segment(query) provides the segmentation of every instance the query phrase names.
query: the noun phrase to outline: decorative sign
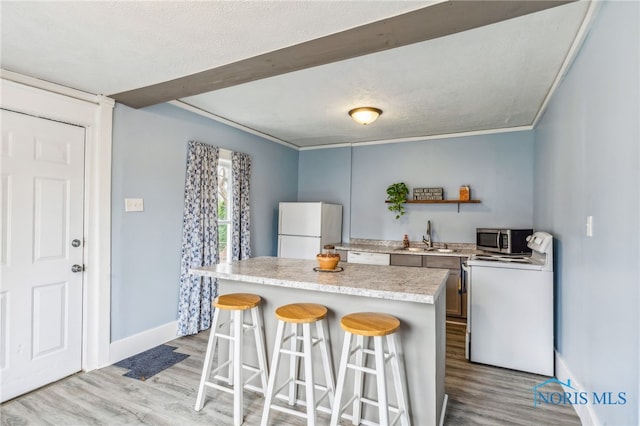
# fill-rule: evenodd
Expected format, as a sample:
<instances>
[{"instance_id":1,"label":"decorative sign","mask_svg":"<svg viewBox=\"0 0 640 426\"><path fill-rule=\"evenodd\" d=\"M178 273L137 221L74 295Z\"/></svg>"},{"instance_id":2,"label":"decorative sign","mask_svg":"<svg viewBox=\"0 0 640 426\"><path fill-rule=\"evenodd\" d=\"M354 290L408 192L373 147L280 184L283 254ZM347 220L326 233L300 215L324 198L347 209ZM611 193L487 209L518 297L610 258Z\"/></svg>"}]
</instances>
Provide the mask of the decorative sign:
<instances>
[{"instance_id":1,"label":"decorative sign","mask_svg":"<svg viewBox=\"0 0 640 426\"><path fill-rule=\"evenodd\" d=\"M413 200L444 200L443 196L444 192L442 187L437 188L413 188Z\"/></svg>"}]
</instances>

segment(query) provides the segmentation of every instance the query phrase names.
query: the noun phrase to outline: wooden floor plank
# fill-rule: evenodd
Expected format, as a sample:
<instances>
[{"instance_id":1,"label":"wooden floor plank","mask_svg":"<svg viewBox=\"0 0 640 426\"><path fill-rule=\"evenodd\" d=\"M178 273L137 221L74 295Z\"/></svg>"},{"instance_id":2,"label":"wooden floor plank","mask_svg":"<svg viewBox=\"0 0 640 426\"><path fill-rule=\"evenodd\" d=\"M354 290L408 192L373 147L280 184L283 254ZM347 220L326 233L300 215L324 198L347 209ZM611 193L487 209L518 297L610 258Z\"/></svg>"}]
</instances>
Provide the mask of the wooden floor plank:
<instances>
[{"instance_id":1,"label":"wooden floor plank","mask_svg":"<svg viewBox=\"0 0 640 426\"><path fill-rule=\"evenodd\" d=\"M123 377L127 370L113 366L85 373L77 374L0 405L1 426L82 425L152 425L156 426L191 425L231 425L233 419L231 395L210 390L204 407L199 413L193 409L208 336L208 331L197 335L179 338L168 344L177 347L176 351L190 355L190 357L144 381ZM548 378L542 376L467 362L464 358L464 325L447 324L447 366L445 384L449 399L445 421L446 426L471 425L580 425L579 419L570 406L533 406L533 387ZM258 394L247 391L244 398L245 425L256 425L260 423L264 398ZM270 418L272 424L287 426L305 425L306 421L274 411ZM329 416L321 414L318 424L328 424ZM549 391L561 391L560 385L550 385Z\"/></svg>"}]
</instances>

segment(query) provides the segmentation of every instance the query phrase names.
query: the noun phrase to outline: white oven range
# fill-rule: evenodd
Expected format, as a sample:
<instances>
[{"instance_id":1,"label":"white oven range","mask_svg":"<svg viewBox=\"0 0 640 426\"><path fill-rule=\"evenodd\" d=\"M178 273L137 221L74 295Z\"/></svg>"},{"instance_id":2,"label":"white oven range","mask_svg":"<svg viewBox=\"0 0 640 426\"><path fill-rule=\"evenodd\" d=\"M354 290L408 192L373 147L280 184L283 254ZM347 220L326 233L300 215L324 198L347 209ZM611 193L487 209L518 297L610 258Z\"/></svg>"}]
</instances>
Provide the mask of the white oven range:
<instances>
[{"instance_id":1,"label":"white oven range","mask_svg":"<svg viewBox=\"0 0 640 426\"><path fill-rule=\"evenodd\" d=\"M526 239L532 251L531 256L495 254L481 254L472 256L467 262L469 310L467 321L467 358L474 362L550 376L554 376L554 313L553 290L553 236L545 232L536 232Z\"/></svg>"}]
</instances>

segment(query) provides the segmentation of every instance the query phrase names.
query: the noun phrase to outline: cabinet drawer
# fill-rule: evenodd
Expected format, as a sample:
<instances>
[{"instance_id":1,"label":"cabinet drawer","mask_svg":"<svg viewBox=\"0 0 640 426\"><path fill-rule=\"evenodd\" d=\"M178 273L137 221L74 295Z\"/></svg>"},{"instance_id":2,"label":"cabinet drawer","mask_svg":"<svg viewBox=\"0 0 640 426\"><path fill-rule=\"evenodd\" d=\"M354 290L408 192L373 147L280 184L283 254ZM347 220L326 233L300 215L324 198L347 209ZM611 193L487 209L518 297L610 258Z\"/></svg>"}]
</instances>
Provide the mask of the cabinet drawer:
<instances>
[{"instance_id":1,"label":"cabinet drawer","mask_svg":"<svg viewBox=\"0 0 640 426\"><path fill-rule=\"evenodd\" d=\"M431 268L454 269L460 269L461 265L461 258L454 256L430 256L428 255L423 257L423 266Z\"/></svg>"},{"instance_id":2,"label":"cabinet drawer","mask_svg":"<svg viewBox=\"0 0 640 426\"><path fill-rule=\"evenodd\" d=\"M395 266L405 266L418 267L422 267L422 256L415 255L397 254L391 254L390 261L390 265Z\"/></svg>"},{"instance_id":3,"label":"cabinet drawer","mask_svg":"<svg viewBox=\"0 0 640 426\"><path fill-rule=\"evenodd\" d=\"M347 259L348 263L354 263L376 265L389 265L390 261L390 254L380 253L361 252L353 251L349 251L347 255Z\"/></svg>"}]
</instances>

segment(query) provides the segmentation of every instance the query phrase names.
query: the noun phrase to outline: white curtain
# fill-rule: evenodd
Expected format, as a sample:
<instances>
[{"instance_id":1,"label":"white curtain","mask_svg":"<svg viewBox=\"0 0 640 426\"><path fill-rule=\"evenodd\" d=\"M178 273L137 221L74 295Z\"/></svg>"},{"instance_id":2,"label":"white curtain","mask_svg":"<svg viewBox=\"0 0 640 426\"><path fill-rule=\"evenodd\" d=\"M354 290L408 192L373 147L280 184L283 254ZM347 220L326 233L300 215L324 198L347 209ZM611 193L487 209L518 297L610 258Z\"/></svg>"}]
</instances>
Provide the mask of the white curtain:
<instances>
[{"instance_id":1,"label":"white curtain","mask_svg":"<svg viewBox=\"0 0 640 426\"><path fill-rule=\"evenodd\" d=\"M251 257L250 224L250 201L249 197L250 189L251 163L251 159L249 155L237 152L232 152L232 192L233 196L232 217L232 261L245 259Z\"/></svg>"},{"instance_id":2,"label":"white curtain","mask_svg":"<svg viewBox=\"0 0 640 426\"><path fill-rule=\"evenodd\" d=\"M178 315L178 335L195 334L210 327L212 315L212 300L217 294L217 283L214 279L189 275L189 268L219 263L218 243L217 202L219 148L191 140L188 145L183 224L182 253Z\"/></svg>"}]
</instances>

